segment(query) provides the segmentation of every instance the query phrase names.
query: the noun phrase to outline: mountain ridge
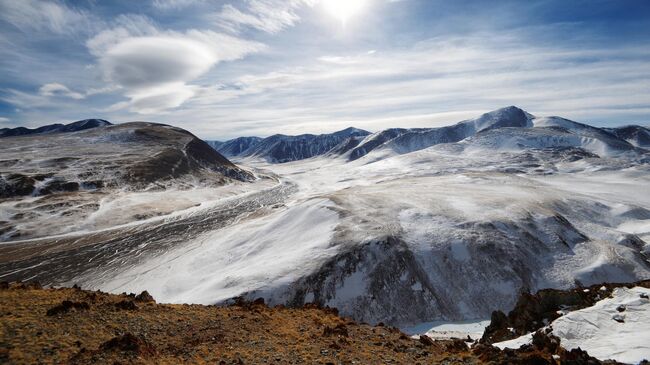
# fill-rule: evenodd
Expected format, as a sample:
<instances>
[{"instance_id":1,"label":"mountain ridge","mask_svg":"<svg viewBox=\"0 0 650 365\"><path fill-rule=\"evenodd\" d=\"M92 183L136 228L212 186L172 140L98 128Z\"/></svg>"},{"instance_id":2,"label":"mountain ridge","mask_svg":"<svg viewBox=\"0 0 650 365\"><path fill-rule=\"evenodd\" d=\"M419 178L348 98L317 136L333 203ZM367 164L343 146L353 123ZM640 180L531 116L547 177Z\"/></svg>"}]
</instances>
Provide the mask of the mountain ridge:
<instances>
[{"instance_id":1,"label":"mountain ridge","mask_svg":"<svg viewBox=\"0 0 650 365\"><path fill-rule=\"evenodd\" d=\"M308 134L293 136L278 134L264 138L254 137L240 137L224 142L215 142L213 147L227 156L242 158L260 158L272 163L281 163L319 156L341 157L351 161L357 160L375 151L389 151L393 153L402 154L413 152L440 144L460 142L491 130L504 130L504 128L521 128L522 137L531 131L541 128L558 128L575 137L571 145L577 148L582 148L598 154L617 153L650 147L650 130L642 126L626 126L610 128L601 128L555 116L537 117L515 106L509 106L485 113L476 118L464 120L448 126L429 128L390 128L372 133L352 127L333 133L320 135ZM289 143L288 141L303 141L303 144L318 144L318 139L326 136L348 136L336 144L330 143L325 147L316 149L306 153L300 150L300 143ZM567 142L561 142L557 147L563 147ZM233 145L241 147L233 149ZM507 133L518 133L511 131Z\"/></svg>"},{"instance_id":2,"label":"mountain ridge","mask_svg":"<svg viewBox=\"0 0 650 365\"><path fill-rule=\"evenodd\" d=\"M26 127L6 128L0 129L0 138L7 137L12 137L30 135L64 133L68 133L80 131L93 128L109 126L114 124L102 119L85 119L67 124L63 124L59 123L47 125L31 129Z\"/></svg>"}]
</instances>

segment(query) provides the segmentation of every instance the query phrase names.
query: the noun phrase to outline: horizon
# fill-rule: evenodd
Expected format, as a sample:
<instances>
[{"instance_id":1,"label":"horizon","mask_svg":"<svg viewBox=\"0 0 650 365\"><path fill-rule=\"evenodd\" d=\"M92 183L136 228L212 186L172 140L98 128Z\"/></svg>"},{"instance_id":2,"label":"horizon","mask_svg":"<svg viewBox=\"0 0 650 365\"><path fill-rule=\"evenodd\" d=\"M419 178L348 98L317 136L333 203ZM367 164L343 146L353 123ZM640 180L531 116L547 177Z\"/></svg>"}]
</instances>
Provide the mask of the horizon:
<instances>
[{"instance_id":1,"label":"horizon","mask_svg":"<svg viewBox=\"0 0 650 365\"><path fill-rule=\"evenodd\" d=\"M199 135L196 136L206 141L217 142L226 142L234 139L252 137L265 138L277 135L284 136L319 135L337 133L349 129L355 129L367 132L371 134L379 132L383 130L396 128L409 129L421 128L426 129L440 128L450 126L473 119L477 118L484 114L512 107L517 108L535 117L564 117L557 115L537 115L515 105L512 105L487 111L471 118L461 120L442 122L435 126L431 127L422 126L414 127L405 126L393 127L389 126L386 128L375 130L362 128L352 125L338 129L312 133L308 132L297 134L291 134L277 133L253 135L236 135L229 138L212 138ZM611 125L605 126L581 121L571 120L571 121L596 127L615 127L638 126L646 128L650 127L647 123L631 123L616 125ZM25 128L34 129L45 126L55 124L61 124L65 125L85 120L100 119L103 118L86 118L73 121L66 121L37 125L33 127L20 126ZM105 120L114 125L128 123L135 123L139 122L163 124L178 127L171 123L160 123L153 121L144 120L122 121L115 121Z\"/></svg>"},{"instance_id":2,"label":"horizon","mask_svg":"<svg viewBox=\"0 0 650 365\"><path fill-rule=\"evenodd\" d=\"M153 0L141 3L46 0L0 1L0 65L3 75L0 85L0 128L29 127L78 120L87 115L117 123L139 120L175 125L210 141L246 136L290 135L330 133L351 126L371 131L393 128L433 128L476 117L501 105L517 105L535 115L555 115L598 127L650 123L650 38L650 3L641 0L564 2L549 0L523 4L510 0L493 1L488 7L482 1L360 0L345 3L335 0L258 0L209 2L204 0Z\"/></svg>"}]
</instances>

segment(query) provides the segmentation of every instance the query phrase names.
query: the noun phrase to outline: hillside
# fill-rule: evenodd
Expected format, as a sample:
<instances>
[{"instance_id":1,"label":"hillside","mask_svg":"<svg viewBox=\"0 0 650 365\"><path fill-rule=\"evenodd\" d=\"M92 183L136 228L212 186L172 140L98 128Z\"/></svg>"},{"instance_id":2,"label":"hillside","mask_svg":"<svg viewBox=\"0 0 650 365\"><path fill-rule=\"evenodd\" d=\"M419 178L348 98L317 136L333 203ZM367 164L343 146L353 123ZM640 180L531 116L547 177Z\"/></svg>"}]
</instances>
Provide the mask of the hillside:
<instances>
[{"instance_id":1,"label":"hillside","mask_svg":"<svg viewBox=\"0 0 650 365\"><path fill-rule=\"evenodd\" d=\"M595 364L601 363L580 350L566 351L557 345L557 339L538 335L535 344L524 349L503 351L488 345L477 345L470 349L467 342L460 340L434 341L424 335L418 339L408 337L396 329L380 325L374 327L339 317L335 309L321 309L311 306L294 309L280 307L270 308L259 302L243 302L227 307L192 305L158 305L146 292L139 295L115 295L72 288L42 289L36 284L5 283L0 284L0 303L2 323L0 334L0 361L6 364L53 363L87 364L173 364L181 363L256 364L262 363L283 364L374 364L378 363L417 364L443 363L448 364L554 364L558 363Z\"/></svg>"},{"instance_id":2,"label":"hillside","mask_svg":"<svg viewBox=\"0 0 650 365\"><path fill-rule=\"evenodd\" d=\"M236 166L197 137L182 129L156 123L135 122L85 129L63 133L34 134L3 138L0 147L0 209L4 212L0 217L0 241L22 239L46 234L63 233L74 225L98 212L101 202L118 194L176 189L186 190L198 187L219 187L236 182L246 182L254 179L252 174ZM160 210L148 205L128 212L135 218L165 213L168 208ZM62 219L53 222L54 216Z\"/></svg>"}]
</instances>

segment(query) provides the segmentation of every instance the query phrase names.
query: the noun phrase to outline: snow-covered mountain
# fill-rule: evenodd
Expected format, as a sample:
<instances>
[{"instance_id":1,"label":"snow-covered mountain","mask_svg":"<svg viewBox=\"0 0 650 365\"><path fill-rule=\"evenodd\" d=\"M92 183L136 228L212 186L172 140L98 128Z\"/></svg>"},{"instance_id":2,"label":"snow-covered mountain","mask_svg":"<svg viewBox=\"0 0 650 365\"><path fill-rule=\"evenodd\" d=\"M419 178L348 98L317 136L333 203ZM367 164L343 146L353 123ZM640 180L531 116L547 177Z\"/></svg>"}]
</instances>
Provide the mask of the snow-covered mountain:
<instances>
[{"instance_id":1,"label":"snow-covered mountain","mask_svg":"<svg viewBox=\"0 0 650 365\"><path fill-rule=\"evenodd\" d=\"M88 119L66 124L53 124L31 129L23 127L11 128L6 128L0 129L0 138L26 135L60 133L67 133L79 131L92 128L107 126L111 125L111 123L105 120L99 119Z\"/></svg>"},{"instance_id":2,"label":"snow-covered mountain","mask_svg":"<svg viewBox=\"0 0 650 365\"><path fill-rule=\"evenodd\" d=\"M404 154L424 149L436 145L463 141L464 146L479 144L481 148L491 147L495 149L518 148L578 148L600 155L607 155L634 151L636 147L647 146L648 129L638 126L619 129L607 129L594 127L558 117L536 117L514 106L510 106L483 115L478 118L460 122L451 126L427 129L391 129L370 135L356 147L343 155L350 160L355 160L372 152L376 155L382 157L393 154Z\"/></svg>"},{"instance_id":3,"label":"snow-covered mountain","mask_svg":"<svg viewBox=\"0 0 650 365\"><path fill-rule=\"evenodd\" d=\"M263 139L259 137L240 137L224 142L211 141L207 142L220 153L224 155L229 157L234 156L239 156L245 153L249 149L259 144Z\"/></svg>"},{"instance_id":4,"label":"snow-covered mountain","mask_svg":"<svg viewBox=\"0 0 650 365\"><path fill-rule=\"evenodd\" d=\"M614 128L606 128L606 130L615 135L619 138L624 140L637 147L650 148L650 129L641 126L633 125Z\"/></svg>"},{"instance_id":5,"label":"snow-covered mountain","mask_svg":"<svg viewBox=\"0 0 650 365\"><path fill-rule=\"evenodd\" d=\"M372 134L352 128L332 134L319 136L309 135L294 136L276 135L263 139L252 137L242 137L226 142L215 142L214 148L226 156L262 159L272 163L293 161L318 156L340 157L352 162L369 154L373 155L374 160L397 154L405 154L438 145L464 141L464 148L473 144L485 148L489 146L496 149L517 148L577 148L599 155L623 153L650 147L650 132L646 127L632 126L617 128L599 128L558 117L537 117L514 106L510 106L484 114L477 118L463 121L453 125L437 128L390 128Z\"/></svg>"},{"instance_id":6,"label":"snow-covered mountain","mask_svg":"<svg viewBox=\"0 0 650 365\"><path fill-rule=\"evenodd\" d=\"M391 129L376 133L368 137L347 154L350 160L354 160L364 156L372 151L377 149L390 150L400 154L416 151L438 144L458 142L479 132L504 127L531 127L533 116L514 106L510 106L484 114L478 118L460 122L454 125L439 128L397 129Z\"/></svg>"},{"instance_id":7,"label":"snow-covered mountain","mask_svg":"<svg viewBox=\"0 0 650 365\"><path fill-rule=\"evenodd\" d=\"M242 295L248 298L264 297L269 304L301 305L310 301L339 308L341 313L366 322L408 326L428 321L486 319L494 309L510 310L520 292L549 288L567 288L604 282L627 282L650 278L650 194L650 150L632 144L615 132L554 117L537 117L510 106L448 127L425 129L390 129L372 134L350 128L339 135L275 136L264 139L239 155L258 178L230 196L205 193L207 202L154 219L112 230L110 234L96 231L63 237L41 239L54 246L72 247L55 253L20 250L10 245L0 245L0 257L12 257L0 262L0 278L35 277L52 284L77 284L118 292L147 290L162 302L221 303ZM172 196L166 195L164 199L148 200L148 208L154 212ZM100 211L111 217L106 205Z\"/></svg>"},{"instance_id":8,"label":"snow-covered mountain","mask_svg":"<svg viewBox=\"0 0 650 365\"><path fill-rule=\"evenodd\" d=\"M253 179L252 175L236 166L197 137L182 129L166 125L141 122L135 122L94 128L87 127L92 123L75 123L74 127L83 129L74 133L68 128L68 133L35 134L3 138L0 148L0 222L0 241L20 239L41 235L64 232L77 223L86 219L94 220L101 201L127 191L134 192L154 190L221 186L232 181L249 181ZM133 216L140 218L161 213L170 208L154 208L145 205L137 209L133 207L122 219Z\"/></svg>"},{"instance_id":9,"label":"snow-covered mountain","mask_svg":"<svg viewBox=\"0 0 650 365\"><path fill-rule=\"evenodd\" d=\"M349 139L353 139L370 134L369 132L359 129L350 127L334 133L317 135L309 134L294 136L290 136L278 134L266 138L252 137L242 137L224 142L216 147L217 151L229 157L247 157L264 159L269 162L278 163L300 160L326 154L336 147L343 143L347 143Z\"/></svg>"}]
</instances>

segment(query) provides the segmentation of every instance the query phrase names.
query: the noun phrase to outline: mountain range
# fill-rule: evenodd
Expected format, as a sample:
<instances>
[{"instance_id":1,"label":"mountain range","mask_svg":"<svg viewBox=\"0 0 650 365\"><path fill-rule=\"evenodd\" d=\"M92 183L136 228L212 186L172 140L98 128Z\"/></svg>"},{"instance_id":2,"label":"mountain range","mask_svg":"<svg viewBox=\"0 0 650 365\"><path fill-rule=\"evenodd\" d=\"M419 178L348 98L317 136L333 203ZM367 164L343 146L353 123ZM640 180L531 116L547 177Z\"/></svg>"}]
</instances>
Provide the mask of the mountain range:
<instances>
[{"instance_id":1,"label":"mountain range","mask_svg":"<svg viewBox=\"0 0 650 365\"><path fill-rule=\"evenodd\" d=\"M87 129L111 125L111 123L102 119L86 119L67 124L53 124L47 125L33 129L23 127L11 128L4 128L0 129L0 138L4 137L8 137L43 134L66 133L75 132Z\"/></svg>"},{"instance_id":2,"label":"mountain range","mask_svg":"<svg viewBox=\"0 0 650 365\"><path fill-rule=\"evenodd\" d=\"M146 290L165 303L227 304L239 299L263 298L267 304L299 307L309 303L338 308L341 314L368 323L382 323L406 328L420 328L436 321L485 321L495 309L510 311L520 294L548 288L565 289L615 282L631 282L650 279L650 159L649 130L641 126L601 128L554 116L537 116L511 106L440 128L392 128L372 133L355 128L319 135L248 137L206 144L184 129L150 123L133 123L99 127L77 132L10 137L0 143L0 176L13 185L18 174L29 190L0 198L0 239L0 278L11 280L33 278L49 285L74 285L120 293ZM102 186L86 183L102 180Z\"/></svg>"},{"instance_id":3,"label":"mountain range","mask_svg":"<svg viewBox=\"0 0 650 365\"><path fill-rule=\"evenodd\" d=\"M223 142L213 141L208 143L225 156L237 158L258 158L273 163L289 162L324 155L342 157L350 161L358 159L372 152L379 153L405 154L441 144L460 142L472 137L466 145L491 143L497 134L499 147L526 146L530 148L565 148L570 147L581 148L597 154L621 153L639 148L650 148L650 130L644 127L635 125L612 128L599 128L558 117L536 117L513 105L484 114L477 118L463 121L453 125L436 128L392 128L373 133L354 128L348 128L334 133L317 135L308 134L296 136L276 135L264 138L254 137L241 137Z\"/></svg>"}]
</instances>

